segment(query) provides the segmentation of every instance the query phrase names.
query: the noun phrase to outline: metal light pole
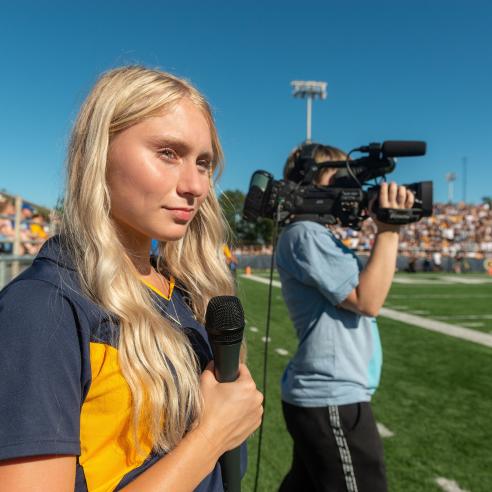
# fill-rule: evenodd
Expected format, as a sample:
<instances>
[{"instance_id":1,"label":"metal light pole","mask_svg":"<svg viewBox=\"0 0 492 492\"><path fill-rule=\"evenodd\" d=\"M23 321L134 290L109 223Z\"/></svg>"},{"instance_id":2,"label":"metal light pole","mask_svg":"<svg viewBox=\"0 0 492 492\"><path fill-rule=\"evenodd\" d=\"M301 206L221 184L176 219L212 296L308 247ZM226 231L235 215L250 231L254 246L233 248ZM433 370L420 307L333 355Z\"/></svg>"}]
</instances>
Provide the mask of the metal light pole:
<instances>
[{"instance_id":1,"label":"metal light pole","mask_svg":"<svg viewBox=\"0 0 492 492\"><path fill-rule=\"evenodd\" d=\"M463 165L463 201L466 205L467 195L467 158L463 157L462 161Z\"/></svg>"},{"instance_id":2,"label":"metal light pole","mask_svg":"<svg viewBox=\"0 0 492 492\"><path fill-rule=\"evenodd\" d=\"M445 178L448 183L448 203L452 203L453 201L453 196L454 186L453 184L456 179L456 174L453 172L446 174Z\"/></svg>"},{"instance_id":3,"label":"metal light pole","mask_svg":"<svg viewBox=\"0 0 492 492\"><path fill-rule=\"evenodd\" d=\"M306 141L311 142L311 128L312 106L312 100L318 97L321 99L326 99L327 95L327 83L318 81L300 81L296 80L291 82L292 90L292 94L294 97L307 98L307 126Z\"/></svg>"}]
</instances>

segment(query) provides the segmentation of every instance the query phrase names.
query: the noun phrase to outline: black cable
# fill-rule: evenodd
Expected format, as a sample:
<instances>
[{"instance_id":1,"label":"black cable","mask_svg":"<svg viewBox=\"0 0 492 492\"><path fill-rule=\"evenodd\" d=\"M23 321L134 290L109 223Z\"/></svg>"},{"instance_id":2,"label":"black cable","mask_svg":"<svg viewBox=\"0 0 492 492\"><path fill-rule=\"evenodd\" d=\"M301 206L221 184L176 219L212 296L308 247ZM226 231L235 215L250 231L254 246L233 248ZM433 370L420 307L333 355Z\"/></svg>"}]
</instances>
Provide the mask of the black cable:
<instances>
[{"instance_id":1,"label":"black cable","mask_svg":"<svg viewBox=\"0 0 492 492\"><path fill-rule=\"evenodd\" d=\"M350 156L354 150L351 150L347 156L346 165L346 169L348 173L355 181L359 186L362 190L362 185L354 173L350 165L350 164L349 160Z\"/></svg>"},{"instance_id":2,"label":"black cable","mask_svg":"<svg viewBox=\"0 0 492 492\"><path fill-rule=\"evenodd\" d=\"M258 482L259 484L260 467L261 451L263 432L263 428L266 415L266 410L267 394L266 395L267 386L268 351L270 327L272 296L274 261L278 228L278 221L274 218L274 227L272 237L272 251L270 271L270 276L268 297L267 318L265 336L264 361L263 368L263 378L262 391L264 399L263 402L263 407L264 411L259 433L257 454L256 473L254 487L254 492L257 492Z\"/></svg>"}]
</instances>

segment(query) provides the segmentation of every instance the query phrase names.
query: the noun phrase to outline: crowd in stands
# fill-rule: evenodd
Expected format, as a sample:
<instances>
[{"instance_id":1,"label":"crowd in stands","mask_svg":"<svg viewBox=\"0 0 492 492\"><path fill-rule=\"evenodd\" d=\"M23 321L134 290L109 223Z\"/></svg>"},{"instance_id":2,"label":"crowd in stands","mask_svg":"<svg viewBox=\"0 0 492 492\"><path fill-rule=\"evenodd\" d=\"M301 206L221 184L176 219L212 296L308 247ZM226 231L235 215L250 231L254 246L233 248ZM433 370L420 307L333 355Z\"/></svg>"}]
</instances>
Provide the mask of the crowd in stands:
<instances>
[{"instance_id":1,"label":"crowd in stands","mask_svg":"<svg viewBox=\"0 0 492 492\"><path fill-rule=\"evenodd\" d=\"M49 218L41 213L32 205L24 201L21 206L20 222L19 227L19 249L16 254L23 255L36 255L39 250L50 234L51 226ZM0 194L0 253L7 254L15 254L14 248L16 236L16 211L14 199L6 195Z\"/></svg>"},{"instance_id":2,"label":"crowd in stands","mask_svg":"<svg viewBox=\"0 0 492 492\"><path fill-rule=\"evenodd\" d=\"M418 222L401 227L399 253L404 256L425 257L439 255L453 257L458 256L481 259L492 256L492 212L489 204L470 205L461 202L457 204L435 204L432 216L423 218ZM375 237L376 227L370 219L363 222L360 232L345 228L337 228L338 235L347 246L362 253L370 251Z\"/></svg>"}]
</instances>

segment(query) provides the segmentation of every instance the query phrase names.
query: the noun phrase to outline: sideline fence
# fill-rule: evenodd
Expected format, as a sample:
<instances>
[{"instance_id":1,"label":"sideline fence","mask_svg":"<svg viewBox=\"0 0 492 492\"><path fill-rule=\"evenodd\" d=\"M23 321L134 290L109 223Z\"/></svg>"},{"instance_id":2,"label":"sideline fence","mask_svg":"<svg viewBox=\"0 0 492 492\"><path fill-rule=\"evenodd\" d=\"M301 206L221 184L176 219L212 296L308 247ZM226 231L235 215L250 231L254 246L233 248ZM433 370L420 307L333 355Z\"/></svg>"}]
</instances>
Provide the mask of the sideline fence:
<instances>
[{"instance_id":1,"label":"sideline fence","mask_svg":"<svg viewBox=\"0 0 492 492\"><path fill-rule=\"evenodd\" d=\"M44 216L50 215L50 227L53 227L54 210L33 203L26 200L21 195L12 196L2 191L0 194L2 199L12 201L15 209L14 215L1 215L0 219L7 219L13 221L14 237L0 237L0 245L10 245L9 252L0 254L0 289L33 262L34 256L22 254L23 250L23 244L40 244L40 240L36 239L29 240L25 238L21 237L21 230L24 222L30 224L30 221L23 220L22 213L22 209L26 204L34 208L39 211L43 211Z\"/></svg>"},{"instance_id":2,"label":"sideline fence","mask_svg":"<svg viewBox=\"0 0 492 492\"><path fill-rule=\"evenodd\" d=\"M21 256L13 255L8 255L2 254L0 257L0 290L15 277L19 274L22 269L27 268L31 264L34 259L34 256L29 256L25 255Z\"/></svg>"},{"instance_id":3,"label":"sideline fence","mask_svg":"<svg viewBox=\"0 0 492 492\"><path fill-rule=\"evenodd\" d=\"M238 268L244 269L249 266L253 269L270 269L271 255L265 254L254 255L240 254L236 254L238 261ZM462 272L473 273L484 273L486 270L484 266L484 260L475 258L466 258L466 268L462 268ZM451 257L443 256L440 272L448 273L453 271L455 259ZM410 258L407 256L399 255L397 259L397 267L399 271L404 271L408 267ZM416 260L415 267L418 273L424 271L424 258L420 258ZM364 266L370 255L365 254L357 254Z\"/></svg>"}]
</instances>

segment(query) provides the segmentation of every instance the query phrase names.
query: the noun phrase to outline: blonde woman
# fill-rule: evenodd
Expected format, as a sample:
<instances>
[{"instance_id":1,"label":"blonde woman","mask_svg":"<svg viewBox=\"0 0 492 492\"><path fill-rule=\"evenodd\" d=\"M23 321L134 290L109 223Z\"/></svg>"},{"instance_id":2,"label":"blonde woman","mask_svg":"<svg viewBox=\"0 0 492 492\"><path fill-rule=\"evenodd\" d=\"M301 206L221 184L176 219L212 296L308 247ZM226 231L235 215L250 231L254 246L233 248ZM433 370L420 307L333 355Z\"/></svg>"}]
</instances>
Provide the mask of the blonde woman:
<instances>
[{"instance_id":1,"label":"blonde woman","mask_svg":"<svg viewBox=\"0 0 492 492\"><path fill-rule=\"evenodd\" d=\"M218 458L226 451L239 446L260 424L263 401L245 365L241 365L237 382L217 384L210 366L211 352L202 323L208 301L212 296L233 293L233 282L223 258L224 227L211 179L220 168L222 152L209 107L201 94L187 82L162 72L138 67L123 67L103 74L84 103L75 125L69 149L66 197L60 235L47 241L31 267L7 286L0 295L0 491L191 491L222 491ZM159 253L154 262L149 253L152 239L159 240Z\"/></svg>"}]
</instances>

